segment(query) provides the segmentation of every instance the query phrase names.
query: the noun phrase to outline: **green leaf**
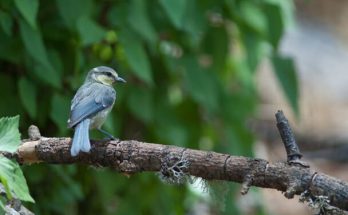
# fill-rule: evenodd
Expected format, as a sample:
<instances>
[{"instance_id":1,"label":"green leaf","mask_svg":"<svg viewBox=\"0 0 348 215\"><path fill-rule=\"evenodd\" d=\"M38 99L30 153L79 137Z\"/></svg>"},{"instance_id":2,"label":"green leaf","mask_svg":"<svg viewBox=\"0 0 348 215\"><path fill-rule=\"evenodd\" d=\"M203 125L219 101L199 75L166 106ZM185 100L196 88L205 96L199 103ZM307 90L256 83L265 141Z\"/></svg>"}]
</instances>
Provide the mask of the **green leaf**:
<instances>
[{"instance_id":1,"label":"green leaf","mask_svg":"<svg viewBox=\"0 0 348 215\"><path fill-rule=\"evenodd\" d=\"M34 74L41 80L51 86L58 88L60 87L60 79L61 79L57 71L51 66L46 66L41 64L37 64L33 66L35 67L28 69Z\"/></svg>"},{"instance_id":2,"label":"green leaf","mask_svg":"<svg viewBox=\"0 0 348 215\"><path fill-rule=\"evenodd\" d=\"M299 113L298 99L299 97L298 82L294 64L293 60L291 58L283 57L276 55L272 58L272 60L274 71L279 81L290 104L294 112L298 115Z\"/></svg>"},{"instance_id":3,"label":"green leaf","mask_svg":"<svg viewBox=\"0 0 348 215\"><path fill-rule=\"evenodd\" d=\"M39 31L32 28L26 23L21 19L19 23L20 27L20 32L22 40L26 49L28 53L37 63L32 71L36 73L37 77L49 84L55 87L60 87L60 77L51 64L48 59L46 49L45 47Z\"/></svg>"},{"instance_id":4,"label":"green leaf","mask_svg":"<svg viewBox=\"0 0 348 215\"><path fill-rule=\"evenodd\" d=\"M135 75L137 76L144 81L149 84L152 85L153 81L152 78L152 74L148 57L144 48L141 42L136 38L129 33L127 32L121 32L121 34L120 39L124 47L125 55L130 66Z\"/></svg>"},{"instance_id":5,"label":"green leaf","mask_svg":"<svg viewBox=\"0 0 348 215\"><path fill-rule=\"evenodd\" d=\"M35 29L37 27L36 22L36 18L39 6L39 1L37 0L15 0L16 7L31 27Z\"/></svg>"},{"instance_id":6,"label":"green leaf","mask_svg":"<svg viewBox=\"0 0 348 215\"><path fill-rule=\"evenodd\" d=\"M106 34L106 30L93 20L87 17L83 16L79 18L77 22L77 28L79 32L80 36L81 40L82 38L82 43L84 46L89 45L93 43L101 41L105 36Z\"/></svg>"},{"instance_id":7,"label":"green leaf","mask_svg":"<svg viewBox=\"0 0 348 215\"><path fill-rule=\"evenodd\" d=\"M78 19L83 16L87 17L90 15L93 8L93 2L90 0L72 0L74 1L68 0L56 0L58 10L66 25L70 28L74 28L75 30Z\"/></svg>"},{"instance_id":8,"label":"green leaf","mask_svg":"<svg viewBox=\"0 0 348 215\"><path fill-rule=\"evenodd\" d=\"M37 107L36 103L37 95L37 91L35 85L30 81L25 78L21 78L18 83L19 93L21 101L24 107L29 114L31 118L35 119L36 117L36 113Z\"/></svg>"},{"instance_id":9,"label":"green leaf","mask_svg":"<svg viewBox=\"0 0 348 215\"><path fill-rule=\"evenodd\" d=\"M188 1L186 0L160 0L160 2L162 5L165 11L168 15L171 21L177 28L181 28L183 24L185 12Z\"/></svg>"},{"instance_id":10,"label":"green leaf","mask_svg":"<svg viewBox=\"0 0 348 215\"><path fill-rule=\"evenodd\" d=\"M64 68L63 67L62 59L57 50L58 49L48 49L48 58L55 70L58 75L61 76L63 75Z\"/></svg>"},{"instance_id":11,"label":"green leaf","mask_svg":"<svg viewBox=\"0 0 348 215\"><path fill-rule=\"evenodd\" d=\"M189 134L188 133L182 125L176 122L171 121L170 123L164 124L158 127L155 132L158 137L162 139L163 142L165 142L169 143L173 145L180 146L184 147L187 142Z\"/></svg>"},{"instance_id":12,"label":"green leaf","mask_svg":"<svg viewBox=\"0 0 348 215\"><path fill-rule=\"evenodd\" d=\"M147 1L139 0L132 0L129 6L129 11L128 20L130 24L130 26L134 31L138 33L148 41L152 43L156 41L157 39L157 35L155 30L148 16L147 11L146 5Z\"/></svg>"},{"instance_id":13,"label":"green leaf","mask_svg":"<svg viewBox=\"0 0 348 215\"><path fill-rule=\"evenodd\" d=\"M67 130L67 121L69 116L70 102L69 98L66 98L68 97L57 94L55 94L52 99L51 104L51 109L50 116L51 118L55 123L58 127L62 133Z\"/></svg>"},{"instance_id":14,"label":"green leaf","mask_svg":"<svg viewBox=\"0 0 348 215\"><path fill-rule=\"evenodd\" d=\"M216 111L219 106L219 89L218 82L216 77L216 73L212 73L211 71L205 70L198 65L197 60L192 57L185 57L185 81L186 87L191 95L193 99L211 111Z\"/></svg>"},{"instance_id":15,"label":"green leaf","mask_svg":"<svg viewBox=\"0 0 348 215\"><path fill-rule=\"evenodd\" d=\"M277 6L280 8L280 12L282 16L282 19L281 17L284 26L289 27L294 27L295 23L294 16L296 13L294 13L295 9L295 6L293 1L288 1L270 0L265 0L264 3L266 4L270 4L276 6Z\"/></svg>"},{"instance_id":16,"label":"green leaf","mask_svg":"<svg viewBox=\"0 0 348 215\"><path fill-rule=\"evenodd\" d=\"M18 164L2 156L0 156L0 179L1 181L4 185L6 189L10 191L10 193L7 193L11 198L14 194L14 197L19 199L23 201L35 202L33 198L30 195L28 187L24 176Z\"/></svg>"},{"instance_id":17,"label":"green leaf","mask_svg":"<svg viewBox=\"0 0 348 215\"><path fill-rule=\"evenodd\" d=\"M200 0L189 0L191 1L187 1L187 6L184 17L185 17L185 25L182 26L183 30L189 33L187 39L187 40L191 42L193 48L196 48L196 46L200 45L200 42L203 36L207 29L208 25L205 10L196 2Z\"/></svg>"},{"instance_id":18,"label":"green leaf","mask_svg":"<svg viewBox=\"0 0 348 215\"><path fill-rule=\"evenodd\" d=\"M162 97L156 103L154 107L154 117L156 121L157 128L155 129L155 133L158 138L160 142L167 143L179 146L186 146L187 143L190 135L191 138L193 134L189 131L187 123L183 123L178 120L179 118L175 113L173 109L165 102L166 98Z\"/></svg>"},{"instance_id":19,"label":"green leaf","mask_svg":"<svg viewBox=\"0 0 348 215\"><path fill-rule=\"evenodd\" d=\"M224 128L224 133L227 140L229 144L226 146L219 146L223 148L222 150L228 153L235 153L242 156L247 156L252 157L253 155L253 141L252 136L247 128L245 128L243 123L242 122L238 122L238 123L234 122Z\"/></svg>"},{"instance_id":20,"label":"green leaf","mask_svg":"<svg viewBox=\"0 0 348 215\"><path fill-rule=\"evenodd\" d=\"M73 180L72 176L69 174L67 174L68 170L67 166L60 166L56 165L51 167L52 170L66 186L69 191L69 195L70 194L68 198L72 200L76 199L81 200L83 197L83 193L81 188L81 184L80 184ZM72 169L73 170L76 168Z\"/></svg>"},{"instance_id":21,"label":"green leaf","mask_svg":"<svg viewBox=\"0 0 348 215\"><path fill-rule=\"evenodd\" d=\"M164 124L162 125L155 131L158 137L162 139L162 141L167 143L169 144L173 144L173 145L185 147L185 145L190 135L188 131L184 128L183 129L182 125L175 121L170 121L170 124Z\"/></svg>"},{"instance_id":22,"label":"green leaf","mask_svg":"<svg viewBox=\"0 0 348 215\"><path fill-rule=\"evenodd\" d=\"M267 21L265 15L257 3L253 3L249 1L242 1L239 8L238 13L240 14L240 18L243 20L247 27L261 35L267 35Z\"/></svg>"},{"instance_id":23,"label":"green leaf","mask_svg":"<svg viewBox=\"0 0 348 215\"><path fill-rule=\"evenodd\" d=\"M204 48L204 52L210 55L212 59L213 69L217 72L221 72L225 68L226 60L228 52L229 37L225 28L223 27L219 27L221 28L217 28L213 29L213 28L208 29L207 33L205 36L203 43ZM214 43L209 42L214 40Z\"/></svg>"},{"instance_id":24,"label":"green leaf","mask_svg":"<svg viewBox=\"0 0 348 215\"><path fill-rule=\"evenodd\" d=\"M5 214L5 210L4 212L5 207L3 201L2 203L2 199L0 199L0 212L1 214Z\"/></svg>"},{"instance_id":25,"label":"green leaf","mask_svg":"<svg viewBox=\"0 0 348 215\"><path fill-rule=\"evenodd\" d=\"M113 27L122 28L126 26L127 26L128 22L129 10L129 6L128 2L124 1L120 1L116 6L116 4L111 7L109 12L107 15L108 21L111 25Z\"/></svg>"},{"instance_id":26,"label":"green leaf","mask_svg":"<svg viewBox=\"0 0 348 215\"><path fill-rule=\"evenodd\" d=\"M12 30L13 22L11 16L9 14L2 11L0 11L0 25L5 33L9 36L13 35L12 34Z\"/></svg>"},{"instance_id":27,"label":"green leaf","mask_svg":"<svg viewBox=\"0 0 348 215\"><path fill-rule=\"evenodd\" d=\"M22 20L19 21L20 28L20 32L22 40L27 51L32 58L44 65L49 64L47 59L46 50L42 39L41 34L39 31L32 28L26 23Z\"/></svg>"},{"instance_id":28,"label":"green leaf","mask_svg":"<svg viewBox=\"0 0 348 215\"><path fill-rule=\"evenodd\" d=\"M254 34L246 33L241 36L242 42L243 42L246 53L247 56L245 60L249 67L251 73L253 74L257 71L257 67L264 56L265 50L263 44L263 40L259 37Z\"/></svg>"},{"instance_id":29,"label":"green leaf","mask_svg":"<svg viewBox=\"0 0 348 215\"><path fill-rule=\"evenodd\" d=\"M153 102L152 93L145 89L136 88L132 88L129 95L128 96L128 105L133 114L144 122L147 123L151 122L153 118Z\"/></svg>"},{"instance_id":30,"label":"green leaf","mask_svg":"<svg viewBox=\"0 0 348 215\"><path fill-rule=\"evenodd\" d=\"M268 36L269 40L275 49L277 49L284 30L284 24L283 20L282 11L279 5L273 4L266 4L264 7L264 11L267 19L268 21Z\"/></svg>"},{"instance_id":31,"label":"green leaf","mask_svg":"<svg viewBox=\"0 0 348 215\"><path fill-rule=\"evenodd\" d=\"M18 128L19 121L19 117L18 115L14 117L4 117L0 119L0 151L4 151L12 153L16 151L20 144L21 143L20 138L20 134Z\"/></svg>"}]
</instances>

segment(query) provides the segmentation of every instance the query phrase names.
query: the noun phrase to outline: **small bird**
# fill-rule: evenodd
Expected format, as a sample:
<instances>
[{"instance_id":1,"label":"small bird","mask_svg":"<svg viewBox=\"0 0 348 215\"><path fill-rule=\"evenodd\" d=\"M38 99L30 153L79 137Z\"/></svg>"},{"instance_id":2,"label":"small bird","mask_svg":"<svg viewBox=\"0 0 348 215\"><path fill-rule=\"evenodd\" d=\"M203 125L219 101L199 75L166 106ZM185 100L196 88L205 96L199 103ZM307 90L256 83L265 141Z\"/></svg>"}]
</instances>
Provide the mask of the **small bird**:
<instances>
[{"instance_id":1,"label":"small bird","mask_svg":"<svg viewBox=\"0 0 348 215\"><path fill-rule=\"evenodd\" d=\"M114 104L116 99L116 92L112 86L116 82L120 82L127 83L123 78L119 77L114 69L104 66L100 66L92 69L88 73L84 83L78 90L71 103L71 108L70 117L68 121L68 128L75 128L74 135L70 152L72 156L76 156L80 151L89 152L91 147L89 137L89 129L96 129L103 133L111 139L115 139L111 134L101 129L101 127Z\"/></svg>"}]
</instances>

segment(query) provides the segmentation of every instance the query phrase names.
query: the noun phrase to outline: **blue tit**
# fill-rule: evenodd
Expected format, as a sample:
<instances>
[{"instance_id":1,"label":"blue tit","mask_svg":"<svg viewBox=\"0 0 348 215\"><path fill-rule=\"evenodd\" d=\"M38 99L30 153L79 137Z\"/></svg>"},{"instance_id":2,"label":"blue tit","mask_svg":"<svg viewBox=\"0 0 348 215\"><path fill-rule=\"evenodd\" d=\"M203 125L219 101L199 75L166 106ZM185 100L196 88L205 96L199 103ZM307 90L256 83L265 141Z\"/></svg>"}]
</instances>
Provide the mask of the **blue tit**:
<instances>
[{"instance_id":1,"label":"blue tit","mask_svg":"<svg viewBox=\"0 0 348 215\"><path fill-rule=\"evenodd\" d=\"M71 108L70 117L68 121L68 128L75 128L72 144L71 151L70 150L72 156L76 156L80 151L89 152L91 147L89 137L89 129L97 129L112 139L115 139L111 134L101 129L101 127L114 104L116 99L116 92L112 86L116 82L127 82L119 76L114 69L104 66L99 66L89 71L83 85L78 90L71 103Z\"/></svg>"}]
</instances>

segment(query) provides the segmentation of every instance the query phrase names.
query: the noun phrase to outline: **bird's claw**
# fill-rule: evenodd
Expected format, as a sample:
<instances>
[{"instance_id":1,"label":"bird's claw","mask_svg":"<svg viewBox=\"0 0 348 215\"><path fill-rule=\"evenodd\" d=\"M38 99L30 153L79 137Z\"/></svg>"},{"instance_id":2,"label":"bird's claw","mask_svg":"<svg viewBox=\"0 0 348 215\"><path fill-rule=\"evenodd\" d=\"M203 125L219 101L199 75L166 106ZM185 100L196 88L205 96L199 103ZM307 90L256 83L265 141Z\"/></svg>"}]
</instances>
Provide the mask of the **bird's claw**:
<instances>
[{"instance_id":1,"label":"bird's claw","mask_svg":"<svg viewBox=\"0 0 348 215\"><path fill-rule=\"evenodd\" d=\"M120 139L119 138L111 137L107 137L102 140L107 141L119 141Z\"/></svg>"}]
</instances>

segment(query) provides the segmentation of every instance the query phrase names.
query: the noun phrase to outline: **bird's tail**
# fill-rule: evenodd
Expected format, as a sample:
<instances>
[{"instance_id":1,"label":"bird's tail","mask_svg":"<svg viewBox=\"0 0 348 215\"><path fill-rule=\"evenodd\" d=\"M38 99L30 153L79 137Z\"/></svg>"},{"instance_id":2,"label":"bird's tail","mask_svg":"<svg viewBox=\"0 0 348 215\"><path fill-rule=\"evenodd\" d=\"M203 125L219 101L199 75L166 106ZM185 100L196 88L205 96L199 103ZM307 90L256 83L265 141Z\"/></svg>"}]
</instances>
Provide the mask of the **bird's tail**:
<instances>
[{"instance_id":1,"label":"bird's tail","mask_svg":"<svg viewBox=\"0 0 348 215\"><path fill-rule=\"evenodd\" d=\"M72 156L76 156L80 151L87 152L89 152L91 147L90 144L89 135L89 131L90 119L86 119L82 121L75 127L74 137L73 138L72 146L70 151Z\"/></svg>"}]
</instances>

